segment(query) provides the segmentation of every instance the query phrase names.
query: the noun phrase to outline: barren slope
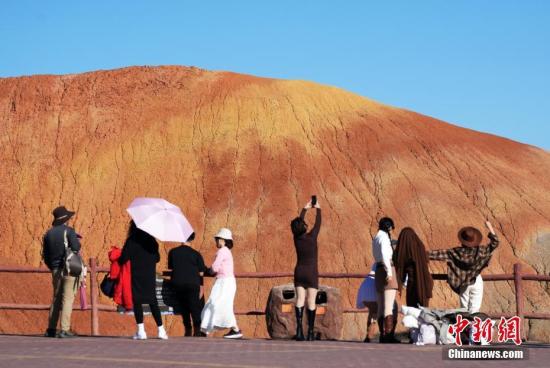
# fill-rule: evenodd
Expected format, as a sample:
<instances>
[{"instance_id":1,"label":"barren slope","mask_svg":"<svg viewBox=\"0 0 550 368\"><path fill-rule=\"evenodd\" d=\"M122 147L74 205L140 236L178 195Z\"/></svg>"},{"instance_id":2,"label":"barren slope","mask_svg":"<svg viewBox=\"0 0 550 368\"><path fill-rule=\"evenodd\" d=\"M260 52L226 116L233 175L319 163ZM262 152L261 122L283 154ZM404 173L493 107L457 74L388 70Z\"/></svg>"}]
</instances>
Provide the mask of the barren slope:
<instances>
[{"instance_id":1,"label":"barren slope","mask_svg":"<svg viewBox=\"0 0 550 368\"><path fill-rule=\"evenodd\" d=\"M456 231L465 224L482 228L485 217L493 221L503 240L487 273L511 273L513 263L521 261L529 271L548 274L550 266L550 153L491 135L467 130L409 111L389 107L339 89L301 81L284 81L182 67L138 67L65 76L40 76L0 79L0 134L2 171L0 175L0 254L3 264L39 265L41 236L51 223L51 210L61 203L77 210L75 227L84 237L85 256L98 257L104 266L109 246L123 243L128 219L125 209L135 196L158 196L180 205L198 232L197 245L209 263L215 252L212 236L220 226L231 227L237 240L234 250L237 271L292 271L295 259L288 223L311 194L317 194L326 213L320 239L320 270L330 272L366 272L372 263L370 240L380 216L391 215L399 228L413 226L431 249L456 245ZM1 302L49 302L50 287L46 277L2 275ZM270 286L287 280L239 281L238 309L263 309ZM45 314L1 311L0 331L40 332L45 324ZM515 307L511 283L487 284L484 311L510 311ZM550 310L549 291L537 283L529 283L527 309ZM126 318L111 315L102 317L102 332L120 333L132 330ZM438 282L433 305L455 306L457 300L444 283ZM247 334L265 335L263 318L248 317L240 319ZM363 334L363 317L346 317L346 336L357 337ZM329 282L344 288L345 304L352 306L359 281ZM80 316L76 327L87 333L89 324ZM433 263L432 271L444 271L444 264ZM170 243L161 246L164 263Z\"/></svg>"}]
</instances>

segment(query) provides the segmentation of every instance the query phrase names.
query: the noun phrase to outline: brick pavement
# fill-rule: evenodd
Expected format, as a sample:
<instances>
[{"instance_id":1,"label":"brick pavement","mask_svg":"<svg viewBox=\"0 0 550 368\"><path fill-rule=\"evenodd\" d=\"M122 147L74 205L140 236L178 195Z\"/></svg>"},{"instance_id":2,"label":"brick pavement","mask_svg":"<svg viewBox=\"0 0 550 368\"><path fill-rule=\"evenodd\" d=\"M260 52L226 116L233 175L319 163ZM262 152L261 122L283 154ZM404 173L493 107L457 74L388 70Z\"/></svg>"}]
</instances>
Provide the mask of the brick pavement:
<instances>
[{"instance_id":1,"label":"brick pavement","mask_svg":"<svg viewBox=\"0 0 550 368\"><path fill-rule=\"evenodd\" d=\"M442 360L442 348L438 346L417 347L406 344L395 345L366 344L354 342L304 342L257 340L228 341L221 339L204 339L174 337L167 341L152 339L145 341L133 341L127 338L93 337L83 337L67 340L25 336L10 336L2 335L0 339L0 367L15 367L20 368L35 367L56 368L77 367L81 368L142 367L215 367L223 368L330 367L423 367L481 367L485 368L498 367L547 367L550 360L550 347L545 345L531 345L529 349L530 360L521 362L484 361L454 362Z\"/></svg>"}]
</instances>

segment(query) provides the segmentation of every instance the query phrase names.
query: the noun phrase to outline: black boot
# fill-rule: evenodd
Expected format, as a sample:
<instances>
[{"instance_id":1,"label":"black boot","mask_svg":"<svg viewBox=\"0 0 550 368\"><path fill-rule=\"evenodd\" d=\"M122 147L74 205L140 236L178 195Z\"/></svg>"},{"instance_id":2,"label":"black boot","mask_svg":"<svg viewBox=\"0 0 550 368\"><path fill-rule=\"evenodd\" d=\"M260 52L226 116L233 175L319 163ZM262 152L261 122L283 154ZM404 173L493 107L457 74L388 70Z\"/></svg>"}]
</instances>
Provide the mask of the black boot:
<instances>
[{"instance_id":1,"label":"black boot","mask_svg":"<svg viewBox=\"0 0 550 368\"><path fill-rule=\"evenodd\" d=\"M316 309L314 310L309 310L308 308L307 312L308 322L308 326L307 341L315 341L314 329L316 313Z\"/></svg>"},{"instance_id":2,"label":"black boot","mask_svg":"<svg viewBox=\"0 0 550 368\"><path fill-rule=\"evenodd\" d=\"M295 307L296 321L296 333L295 340L298 341L305 341L305 338L303 332L303 315L304 307Z\"/></svg>"},{"instance_id":3,"label":"black boot","mask_svg":"<svg viewBox=\"0 0 550 368\"><path fill-rule=\"evenodd\" d=\"M391 315L390 316L386 316L384 320L384 330L385 332L384 343L400 343L400 340L396 339L395 337L394 328L393 328L395 324L394 321L394 317L395 316Z\"/></svg>"},{"instance_id":4,"label":"black boot","mask_svg":"<svg viewBox=\"0 0 550 368\"><path fill-rule=\"evenodd\" d=\"M384 318L382 317L377 319L377 322L379 330L379 343L383 343L385 342L384 323Z\"/></svg>"}]
</instances>

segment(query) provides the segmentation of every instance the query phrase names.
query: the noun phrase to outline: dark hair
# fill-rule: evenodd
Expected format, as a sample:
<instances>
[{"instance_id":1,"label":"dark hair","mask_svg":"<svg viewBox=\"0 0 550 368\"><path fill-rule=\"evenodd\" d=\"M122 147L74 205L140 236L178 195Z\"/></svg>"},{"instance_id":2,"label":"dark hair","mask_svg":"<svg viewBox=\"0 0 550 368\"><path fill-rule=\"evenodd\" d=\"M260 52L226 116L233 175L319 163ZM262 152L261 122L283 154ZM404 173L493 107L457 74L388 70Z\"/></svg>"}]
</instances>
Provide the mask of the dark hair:
<instances>
[{"instance_id":1,"label":"dark hair","mask_svg":"<svg viewBox=\"0 0 550 368\"><path fill-rule=\"evenodd\" d=\"M297 217L291 221L291 228L292 232L295 237L298 237L302 235L307 231L307 227L305 222L301 217Z\"/></svg>"},{"instance_id":2,"label":"dark hair","mask_svg":"<svg viewBox=\"0 0 550 368\"><path fill-rule=\"evenodd\" d=\"M415 283L417 294L420 298L421 303L432 297L433 280L428 267L428 258L426 252L425 245L413 229L409 227L405 227L401 232L399 236L397 249L394 253L394 262L397 274L398 289L402 290L406 266L412 262L414 266L415 278Z\"/></svg>"},{"instance_id":3,"label":"dark hair","mask_svg":"<svg viewBox=\"0 0 550 368\"><path fill-rule=\"evenodd\" d=\"M195 240L195 232L192 232L187 239L186 242L190 242L194 240Z\"/></svg>"},{"instance_id":4,"label":"dark hair","mask_svg":"<svg viewBox=\"0 0 550 368\"><path fill-rule=\"evenodd\" d=\"M131 220L129 224L128 229L127 237L136 239L137 238L143 239L144 238L155 238L143 230L139 229L133 220Z\"/></svg>"},{"instance_id":5,"label":"dark hair","mask_svg":"<svg viewBox=\"0 0 550 368\"><path fill-rule=\"evenodd\" d=\"M233 240L221 238L219 237L214 238L217 239L223 239L225 243L225 245L228 249L232 249L234 245L233 242Z\"/></svg>"},{"instance_id":6,"label":"dark hair","mask_svg":"<svg viewBox=\"0 0 550 368\"><path fill-rule=\"evenodd\" d=\"M389 217L385 217L379 220L379 230L386 231L384 232L389 232L390 230L395 229L394 221L390 218Z\"/></svg>"},{"instance_id":7,"label":"dark hair","mask_svg":"<svg viewBox=\"0 0 550 368\"><path fill-rule=\"evenodd\" d=\"M138 234L138 229L134 221L132 219L129 223L128 228L127 237L130 238Z\"/></svg>"}]
</instances>

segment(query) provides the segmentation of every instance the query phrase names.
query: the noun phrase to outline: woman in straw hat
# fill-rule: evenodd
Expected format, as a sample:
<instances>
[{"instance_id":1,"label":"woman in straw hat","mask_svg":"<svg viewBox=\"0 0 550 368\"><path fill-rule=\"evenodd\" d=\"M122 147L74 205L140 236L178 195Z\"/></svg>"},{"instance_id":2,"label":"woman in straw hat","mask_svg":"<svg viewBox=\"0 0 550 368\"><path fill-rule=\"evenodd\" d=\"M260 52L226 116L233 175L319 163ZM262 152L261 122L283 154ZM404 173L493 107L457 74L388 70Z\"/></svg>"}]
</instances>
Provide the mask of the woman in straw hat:
<instances>
[{"instance_id":1,"label":"woman in straw hat","mask_svg":"<svg viewBox=\"0 0 550 368\"><path fill-rule=\"evenodd\" d=\"M231 329L228 333L224 335L224 338L233 339L239 339L243 337L242 333L238 327L233 307L236 290L236 280L234 274L234 265L231 250L233 247L233 239L231 231L226 228L222 228L215 236L216 245L218 249L215 260L211 268L212 273L216 275L216 280L210 294L210 296L202 312L201 319L201 331L208 334L217 329Z\"/></svg>"}]
</instances>

